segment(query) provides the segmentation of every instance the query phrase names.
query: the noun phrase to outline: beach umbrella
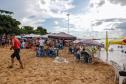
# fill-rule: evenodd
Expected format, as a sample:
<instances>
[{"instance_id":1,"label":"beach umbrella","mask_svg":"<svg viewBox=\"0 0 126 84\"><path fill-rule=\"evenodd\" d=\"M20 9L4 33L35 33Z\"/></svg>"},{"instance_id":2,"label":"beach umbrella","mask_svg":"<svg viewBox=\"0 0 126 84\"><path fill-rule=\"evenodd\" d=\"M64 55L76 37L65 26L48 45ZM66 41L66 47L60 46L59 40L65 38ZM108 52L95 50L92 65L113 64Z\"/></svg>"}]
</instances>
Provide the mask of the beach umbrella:
<instances>
[{"instance_id":1,"label":"beach umbrella","mask_svg":"<svg viewBox=\"0 0 126 84\"><path fill-rule=\"evenodd\" d=\"M82 41L80 40L77 40L73 41L73 43L78 44L78 43L82 43Z\"/></svg>"},{"instance_id":2,"label":"beach umbrella","mask_svg":"<svg viewBox=\"0 0 126 84\"><path fill-rule=\"evenodd\" d=\"M25 35L22 37L27 38L32 37L29 35Z\"/></svg>"},{"instance_id":3,"label":"beach umbrella","mask_svg":"<svg viewBox=\"0 0 126 84\"><path fill-rule=\"evenodd\" d=\"M81 42L79 43L82 43L86 45L97 46L102 46L102 44L98 42L91 39L84 39L79 41Z\"/></svg>"},{"instance_id":4,"label":"beach umbrella","mask_svg":"<svg viewBox=\"0 0 126 84\"><path fill-rule=\"evenodd\" d=\"M49 35L53 35L51 34L45 34L47 35L43 35L39 37L47 39Z\"/></svg>"},{"instance_id":5,"label":"beach umbrella","mask_svg":"<svg viewBox=\"0 0 126 84\"><path fill-rule=\"evenodd\" d=\"M30 34L22 36L26 38L30 38L33 37L31 38L35 37L38 38L36 37L40 37L40 35L33 34Z\"/></svg>"},{"instance_id":6,"label":"beach umbrella","mask_svg":"<svg viewBox=\"0 0 126 84\"><path fill-rule=\"evenodd\" d=\"M22 36L17 35L19 36L17 36L15 37L20 39L21 37Z\"/></svg>"},{"instance_id":7,"label":"beach umbrella","mask_svg":"<svg viewBox=\"0 0 126 84\"><path fill-rule=\"evenodd\" d=\"M47 39L48 37L48 35L43 35L39 37Z\"/></svg>"},{"instance_id":8,"label":"beach umbrella","mask_svg":"<svg viewBox=\"0 0 126 84\"><path fill-rule=\"evenodd\" d=\"M62 32L58 33L57 33L50 35L48 35L48 38L60 39L69 40L75 40L77 38L75 36Z\"/></svg>"}]
</instances>

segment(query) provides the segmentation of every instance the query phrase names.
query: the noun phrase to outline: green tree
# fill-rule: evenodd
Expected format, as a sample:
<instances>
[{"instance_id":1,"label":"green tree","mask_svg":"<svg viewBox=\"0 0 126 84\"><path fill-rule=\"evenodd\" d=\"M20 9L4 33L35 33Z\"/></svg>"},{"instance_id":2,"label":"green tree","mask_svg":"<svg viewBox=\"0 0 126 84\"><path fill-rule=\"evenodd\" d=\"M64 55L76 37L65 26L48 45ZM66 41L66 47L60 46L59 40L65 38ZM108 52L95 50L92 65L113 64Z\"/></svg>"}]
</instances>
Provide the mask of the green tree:
<instances>
[{"instance_id":1,"label":"green tree","mask_svg":"<svg viewBox=\"0 0 126 84\"><path fill-rule=\"evenodd\" d=\"M9 34L14 34L12 33L19 34L31 34L31 33L43 35L47 33L47 30L45 28L41 27L42 26L36 27L38 28L34 30L34 27L30 26L24 26L20 28L19 29L19 25L22 24L11 16L11 15L15 13L8 11L4 10L0 10L0 34L1 34L5 33L6 35Z\"/></svg>"},{"instance_id":2,"label":"green tree","mask_svg":"<svg viewBox=\"0 0 126 84\"><path fill-rule=\"evenodd\" d=\"M34 33L34 29L33 31L34 27L28 26L24 26L20 29L21 33L25 34L29 34Z\"/></svg>"},{"instance_id":3,"label":"green tree","mask_svg":"<svg viewBox=\"0 0 126 84\"><path fill-rule=\"evenodd\" d=\"M20 32L19 33L19 28L20 22L13 18L9 15L1 15L0 13L0 30L1 32L0 33L13 34L11 33L19 34Z\"/></svg>"},{"instance_id":4,"label":"green tree","mask_svg":"<svg viewBox=\"0 0 126 84\"><path fill-rule=\"evenodd\" d=\"M48 31L44 28L40 26L39 27L38 26L36 30L35 28L35 32L36 34L45 35L47 32Z\"/></svg>"}]
</instances>

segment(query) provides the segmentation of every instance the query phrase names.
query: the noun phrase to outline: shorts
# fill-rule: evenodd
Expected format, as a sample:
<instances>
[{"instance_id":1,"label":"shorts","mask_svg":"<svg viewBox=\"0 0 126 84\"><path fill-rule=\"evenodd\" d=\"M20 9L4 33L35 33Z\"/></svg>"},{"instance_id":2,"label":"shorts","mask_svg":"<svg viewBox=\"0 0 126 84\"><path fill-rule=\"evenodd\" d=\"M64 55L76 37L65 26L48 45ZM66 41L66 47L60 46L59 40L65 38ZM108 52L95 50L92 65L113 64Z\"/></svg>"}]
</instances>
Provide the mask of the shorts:
<instances>
[{"instance_id":1,"label":"shorts","mask_svg":"<svg viewBox=\"0 0 126 84\"><path fill-rule=\"evenodd\" d=\"M12 58L16 57L18 61L19 59L20 61L20 54L19 56L20 50L21 49L14 49L14 53L11 55L11 59Z\"/></svg>"}]
</instances>

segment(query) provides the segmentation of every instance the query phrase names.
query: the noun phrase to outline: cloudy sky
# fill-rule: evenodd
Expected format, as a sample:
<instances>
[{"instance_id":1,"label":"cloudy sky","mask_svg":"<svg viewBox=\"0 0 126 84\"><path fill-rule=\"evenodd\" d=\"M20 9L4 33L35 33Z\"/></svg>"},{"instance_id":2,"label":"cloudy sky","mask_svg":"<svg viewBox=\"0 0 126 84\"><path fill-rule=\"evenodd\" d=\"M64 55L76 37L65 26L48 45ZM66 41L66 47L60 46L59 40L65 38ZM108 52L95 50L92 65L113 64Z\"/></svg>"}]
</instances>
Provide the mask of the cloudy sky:
<instances>
[{"instance_id":1,"label":"cloudy sky","mask_svg":"<svg viewBox=\"0 0 126 84\"><path fill-rule=\"evenodd\" d=\"M117 37L122 35L126 35L126 28L125 30L126 24L126 0L0 0L0 9L8 10L14 12L14 16L17 20L21 21L22 25L28 25L36 27L38 26L42 26L46 28L47 28L48 32L68 32L68 18L67 14L69 13L70 14L69 19L69 29L70 33L79 37L88 37L90 36L96 38L94 37L103 38L105 35L105 29L111 29L113 30L109 30L109 36L113 37Z\"/></svg>"}]
</instances>

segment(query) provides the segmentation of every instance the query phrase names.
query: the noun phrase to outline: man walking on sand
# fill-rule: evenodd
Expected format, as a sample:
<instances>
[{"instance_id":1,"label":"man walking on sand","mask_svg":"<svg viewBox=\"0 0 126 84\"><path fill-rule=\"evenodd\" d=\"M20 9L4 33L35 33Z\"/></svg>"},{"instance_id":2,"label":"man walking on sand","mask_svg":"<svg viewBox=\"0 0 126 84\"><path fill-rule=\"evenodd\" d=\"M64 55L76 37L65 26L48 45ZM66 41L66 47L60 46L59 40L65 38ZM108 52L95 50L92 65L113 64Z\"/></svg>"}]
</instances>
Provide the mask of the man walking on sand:
<instances>
[{"instance_id":1,"label":"man walking on sand","mask_svg":"<svg viewBox=\"0 0 126 84\"><path fill-rule=\"evenodd\" d=\"M21 60L20 57L19 52L20 54L20 45L21 45L19 40L17 39L15 35L12 35L12 45L10 49L11 51L13 48L14 52L11 56L11 66L10 64L9 68L13 68L14 60L15 56L16 57L20 64L20 68L23 69L23 65Z\"/></svg>"}]
</instances>

